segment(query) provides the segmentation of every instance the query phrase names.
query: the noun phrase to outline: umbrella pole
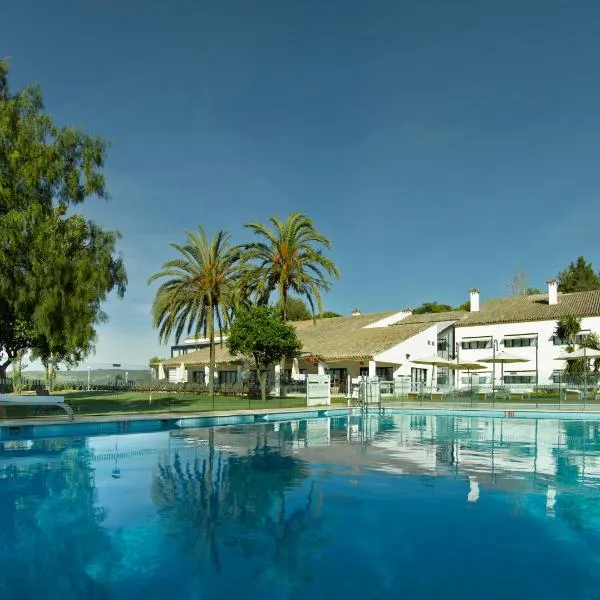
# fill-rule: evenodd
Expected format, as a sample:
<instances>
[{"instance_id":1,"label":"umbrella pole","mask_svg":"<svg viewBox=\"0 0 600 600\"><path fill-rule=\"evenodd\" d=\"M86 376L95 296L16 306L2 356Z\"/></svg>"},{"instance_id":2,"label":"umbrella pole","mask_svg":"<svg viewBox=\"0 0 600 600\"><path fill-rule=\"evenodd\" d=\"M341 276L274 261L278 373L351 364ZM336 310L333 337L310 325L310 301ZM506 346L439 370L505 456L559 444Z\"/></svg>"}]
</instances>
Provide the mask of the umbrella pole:
<instances>
[{"instance_id":1,"label":"umbrella pole","mask_svg":"<svg viewBox=\"0 0 600 600\"><path fill-rule=\"evenodd\" d=\"M584 346L584 395L583 393L584 399L584 403L586 402L587 386L587 372L588 368L586 354L586 349Z\"/></svg>"}]
</instances>

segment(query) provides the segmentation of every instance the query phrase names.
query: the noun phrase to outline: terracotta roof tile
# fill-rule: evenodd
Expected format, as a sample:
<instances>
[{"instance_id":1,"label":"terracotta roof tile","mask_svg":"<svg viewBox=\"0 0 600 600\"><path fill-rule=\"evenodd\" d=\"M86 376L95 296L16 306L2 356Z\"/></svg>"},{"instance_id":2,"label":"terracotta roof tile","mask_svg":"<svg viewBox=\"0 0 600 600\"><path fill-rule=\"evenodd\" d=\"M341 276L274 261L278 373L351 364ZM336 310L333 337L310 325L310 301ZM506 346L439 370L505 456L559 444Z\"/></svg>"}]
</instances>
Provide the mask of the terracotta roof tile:
<instances>
[{"instance_id":1,"label":"terracotta roof tile","mask_svg":"<svg viewBox=\"0 0 600 600\"><path fill-rule=\"evenodd\" d=\"M556 320L568 314L573 314L579 317L594 316L600 316L600 290L594 291L567 293L558 293L558 303L553 305L548 304L548 294L541 294L488 300L482 304L479 311L470 313L456 324L457 327L502 323L552 320Z\"/></svg>"}]
</instances>

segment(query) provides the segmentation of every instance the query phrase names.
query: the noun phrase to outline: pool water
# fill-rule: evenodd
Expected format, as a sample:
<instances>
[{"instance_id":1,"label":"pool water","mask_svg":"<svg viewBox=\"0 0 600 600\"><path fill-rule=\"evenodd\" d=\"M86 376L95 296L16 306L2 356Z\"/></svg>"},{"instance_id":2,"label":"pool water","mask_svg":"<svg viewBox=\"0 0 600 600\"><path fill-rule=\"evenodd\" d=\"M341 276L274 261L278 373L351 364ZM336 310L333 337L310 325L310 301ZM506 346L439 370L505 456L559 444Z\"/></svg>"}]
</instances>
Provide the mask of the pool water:
<instances>
[{"instance_id":1,"label":"pool water","mask_svg":"<svg viewBox=\"0 0 600 600\"><path fill-rule=\"evenodd\" d=\"M0 599L237 599L428 599L600 599L600 421L568 421L410 415L370 415L365 418L354 416L105 436L0 441Z\"/></svg>"}]
</instances>

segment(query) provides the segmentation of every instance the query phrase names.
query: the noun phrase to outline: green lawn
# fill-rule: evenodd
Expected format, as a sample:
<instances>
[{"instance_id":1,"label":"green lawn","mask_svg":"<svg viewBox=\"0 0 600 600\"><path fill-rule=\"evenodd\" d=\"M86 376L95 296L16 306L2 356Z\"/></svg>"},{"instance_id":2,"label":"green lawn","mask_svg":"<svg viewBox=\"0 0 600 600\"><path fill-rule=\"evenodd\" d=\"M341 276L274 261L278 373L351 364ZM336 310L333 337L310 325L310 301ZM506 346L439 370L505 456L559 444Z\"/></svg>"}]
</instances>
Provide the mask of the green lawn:
<instances>
[{"instance_id":1,"label":"green lawn","mask_svg":"<svg viewBox=\"0 0 600 600\"><path fill-rule=\"evenodd\" d=\"M265 401L243 397L223 396L215 396L213 405L212 397L205 395L178 393L116 392L89 392L85 391L73 392L57 392L58 396L63 394L77 416L90 415L116 415L150 413L200 413L214 410L221 411L247 409L272 409L302 407L307 405L304 397L272 398ZM6 418L20 418L28 416L55 415L65 414L58 408L18 407L6 407ZM332 401L346 403L345 399L339 398Z\"/></svg>"}]
</instances>

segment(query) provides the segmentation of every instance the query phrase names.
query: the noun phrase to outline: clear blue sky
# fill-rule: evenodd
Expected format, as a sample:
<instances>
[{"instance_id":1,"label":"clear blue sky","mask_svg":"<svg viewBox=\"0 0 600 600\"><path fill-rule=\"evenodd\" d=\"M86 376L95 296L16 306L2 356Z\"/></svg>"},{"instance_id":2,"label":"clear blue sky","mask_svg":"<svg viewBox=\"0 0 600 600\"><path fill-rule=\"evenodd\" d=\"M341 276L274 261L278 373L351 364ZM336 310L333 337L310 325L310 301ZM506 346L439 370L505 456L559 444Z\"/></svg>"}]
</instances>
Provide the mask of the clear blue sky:
<instances>
[{"instance_id":1,"label":"clear blue sky","mask_svg":"<svg viewBox=\"0 0 600 600\"><path fill-rule=\"evenodd\" d=\"M458 304L466 300L469 287L478 286L484 299L505 294L507 282L518 267L528 272L531 285L545 286L545 280L581 254L600 268L598 201L600 141L600 3L596 0L457 0L323 1L311 0L186 0L137 2L118 0L10 0L3 3L0 15L0 54L12 57L12 86L38 81L44 89L47 107L60 123L78 124L112 142L106 171L112 202L89 201L84 211L107 227L119 229L130 278L126 299L109 301L110 322L102 327L95 362L146 363L149 356L168 352L160 348L148 314L154 292L145 281L170 256L169 241L182 241L185 228L228 229L236 242L244 239L243 223L302 210L334 241L333 256L343 275L326 299L326 308L347 314L355 305L364 312L413 306L429 300Z\"/></svg>"}]
</instances>

